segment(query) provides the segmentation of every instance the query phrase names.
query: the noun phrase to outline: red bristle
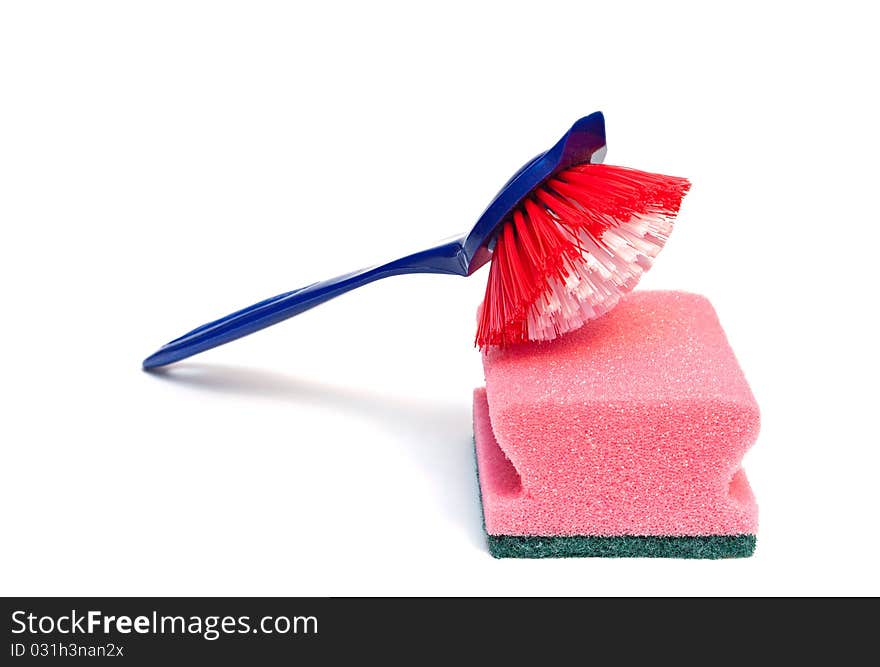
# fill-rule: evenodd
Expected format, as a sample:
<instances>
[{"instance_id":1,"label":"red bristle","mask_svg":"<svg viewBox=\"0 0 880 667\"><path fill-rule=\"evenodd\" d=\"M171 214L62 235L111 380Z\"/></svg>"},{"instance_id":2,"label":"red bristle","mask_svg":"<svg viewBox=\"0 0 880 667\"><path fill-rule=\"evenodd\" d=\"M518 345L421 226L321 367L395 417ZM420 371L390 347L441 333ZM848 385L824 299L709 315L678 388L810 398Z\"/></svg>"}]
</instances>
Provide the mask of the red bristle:
<instances>
[{"instance_id":1,"label":"red bristle","mask_svg":"<svg viewBox=\"0 0 880 667\"><path fill-rule=\"evenodd\" d=\"M613 308L621 294L631 289L664 243L690 183L685 179L607 165L582 164L560 172L540 186L511 213L497 237L484 300L478 324L476 342L478 346L506 345L533 340L552 339Z\"/></svg>"},{"instance_id":2,"label":"red bristle","mask_svg":"<svg viewBox=\"0 0 880 667\"><path fill-rule=\"evenodd\" d=\"M505 305L505 313L509 312L514 317L518 315L517 309L524 308L530 297L529 293L531 269L533 265L529 263L530 257L523 258L516 226L516 215L513 224L507 224L502 233L504 237L504 252L501 275L504 282L504 291L508 296L509 300Z\"/></svg>"},{"instance_id":3,"label":"red bristle","mask_svg":"<svg viewBox=\"0 0 880 667\"><path fill-rule=\"evenodd\" d=\"M551 191L549 188L539 188L536 195L547 208L554 211L559 217L571 222L578 228L584 227L593 235L599 237L612 221L603 219L593 210L582 210L569 203L561 196Z\"/></svg>"}]
</instances>

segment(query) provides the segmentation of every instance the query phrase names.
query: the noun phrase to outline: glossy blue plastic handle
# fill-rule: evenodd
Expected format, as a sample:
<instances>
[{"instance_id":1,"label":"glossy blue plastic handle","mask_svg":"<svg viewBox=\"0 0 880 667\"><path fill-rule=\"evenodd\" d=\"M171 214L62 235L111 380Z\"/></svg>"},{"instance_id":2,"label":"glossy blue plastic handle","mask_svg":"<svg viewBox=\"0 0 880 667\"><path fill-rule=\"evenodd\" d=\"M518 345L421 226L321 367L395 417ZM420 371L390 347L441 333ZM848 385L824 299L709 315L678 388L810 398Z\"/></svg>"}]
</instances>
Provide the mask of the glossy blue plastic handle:
<instances>
[{"instance_id":1,"label":"glossy blue plastic handle","mask_svg":"<svg viewBox=\"0 0 880 667\"><path fill-rule=\"evenodd\" d=\"M166 365L240 338L294 316L347 292L382 278L409 273L444 273L462 275L461 250L464 238L460 238L382 265L367 268L275 296L197 328L165 345L152 355L143 361L143 368L148 369Z\"/></svg>"},{"instance_id":2,"label":"glossy blue plastic handle","mask_svg":"<svg viewBox=\"0 0 880 667\"><path fill-rule=\"evenodd\" d=\"M379 266L372 267L320 282L270 298L197 328L165 345L143 361L143 368L148 369L167 365L250 334L299 314L335 297L381 278L410 273L436 273L469 276L491 258L490 244L499 226L514 207L536 187L553 174L576 164L602 161L606 147L604 119L599 111L577 121L567 133L549 150L528 162L505 184L481 216L469 234Z\"/></svg>"}]
</instances>

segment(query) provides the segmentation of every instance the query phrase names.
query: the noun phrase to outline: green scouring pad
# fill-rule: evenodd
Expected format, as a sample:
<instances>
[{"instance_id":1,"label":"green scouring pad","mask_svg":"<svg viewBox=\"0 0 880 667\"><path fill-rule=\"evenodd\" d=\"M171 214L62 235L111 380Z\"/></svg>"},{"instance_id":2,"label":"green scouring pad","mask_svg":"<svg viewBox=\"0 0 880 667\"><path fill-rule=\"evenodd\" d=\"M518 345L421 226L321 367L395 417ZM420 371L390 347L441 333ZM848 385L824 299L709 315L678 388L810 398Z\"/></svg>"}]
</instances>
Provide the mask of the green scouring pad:
<instances>
[{"instance_id":1,"label":"green scouring pad","mask_svg":"<svg viewBox=\"0 0 880 667\"><path fill-rule=\"evenodd\" d=\"M706 559L741 558L752 556L756 542L756 535L723 535L678 537L674 536L523 536L487 534L490 554L497 558L554 558L577 557L628 557Z\"/></svg>"}]
</instances>

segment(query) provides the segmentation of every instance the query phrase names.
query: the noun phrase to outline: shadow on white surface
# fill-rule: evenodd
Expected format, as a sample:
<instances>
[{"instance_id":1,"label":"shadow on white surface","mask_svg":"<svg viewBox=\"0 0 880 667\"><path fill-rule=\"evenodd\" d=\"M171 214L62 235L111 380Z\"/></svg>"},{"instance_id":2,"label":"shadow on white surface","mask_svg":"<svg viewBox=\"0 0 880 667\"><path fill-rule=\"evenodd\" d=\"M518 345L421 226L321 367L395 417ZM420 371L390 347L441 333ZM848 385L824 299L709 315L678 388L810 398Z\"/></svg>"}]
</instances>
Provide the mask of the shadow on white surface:
<instances>
[{"instance_id":1,"label":"shadow on white surface","mask_svg":"<svg viewBox=\"0 0 880 667\"><path fill-rule=\"evenodd\" d=\"M153 370L149 374L175 384L197 390L282 401L304 406L311 405L329 407L342 413L360 416L376 421L387 431L412 444L411 453L432 483L439 505L450 520L462 528L474 546L482 550L486 549L476 477L472 429L472 415L469 405L446 404L369 391L361 388L327 384L263 369L209 364L187 363Z\"/></svg>"}]
</instances>

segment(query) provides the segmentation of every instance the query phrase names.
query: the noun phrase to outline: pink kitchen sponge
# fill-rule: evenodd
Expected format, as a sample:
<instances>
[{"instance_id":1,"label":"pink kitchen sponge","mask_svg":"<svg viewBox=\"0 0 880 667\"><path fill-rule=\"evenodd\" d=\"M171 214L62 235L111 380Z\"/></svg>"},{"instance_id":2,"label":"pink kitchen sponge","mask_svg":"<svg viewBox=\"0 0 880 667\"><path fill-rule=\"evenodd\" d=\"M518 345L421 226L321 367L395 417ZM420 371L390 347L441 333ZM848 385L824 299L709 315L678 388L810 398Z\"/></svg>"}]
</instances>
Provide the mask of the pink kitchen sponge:
<instances>
[{"instance_id":1,"label":"pink kitchen sponge","mask_svg":"<svg viewBox=\"0 0 880 667\"><path fill-rule=\"evenodd\" d=\"M710 303L702 296L686 293L641 291L626 296L612 312L555 341L489 349L483 357L487 388L474 392L475 439L485 524L494 555L684 555L714 557L751 554L757 525L757 506L739 462L759 432L759 410Z\"/></svg>"}]
</instances>

